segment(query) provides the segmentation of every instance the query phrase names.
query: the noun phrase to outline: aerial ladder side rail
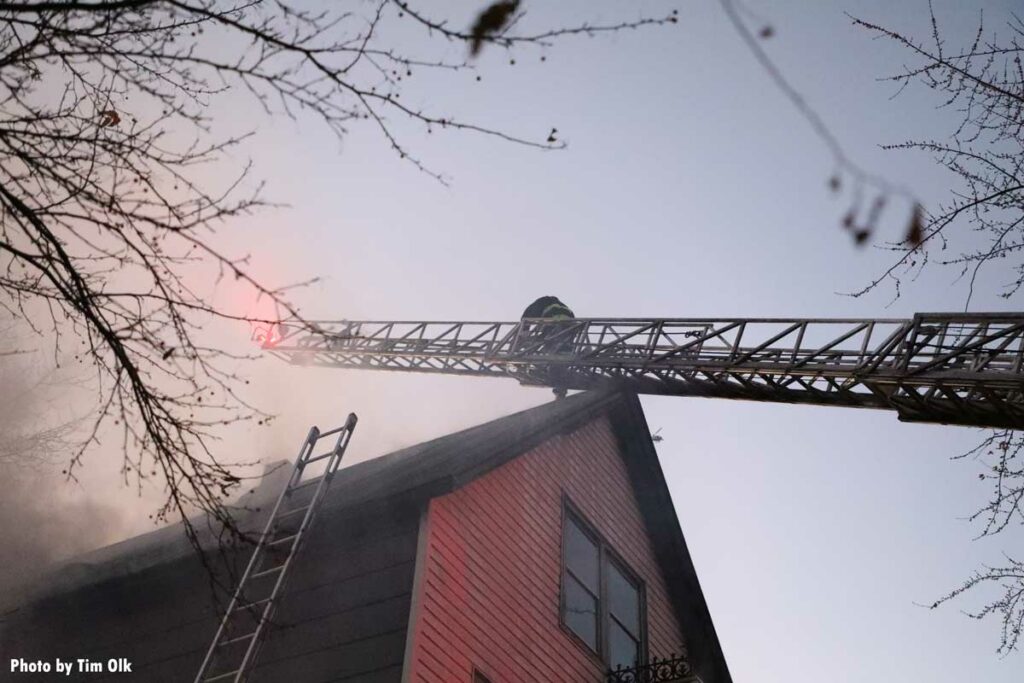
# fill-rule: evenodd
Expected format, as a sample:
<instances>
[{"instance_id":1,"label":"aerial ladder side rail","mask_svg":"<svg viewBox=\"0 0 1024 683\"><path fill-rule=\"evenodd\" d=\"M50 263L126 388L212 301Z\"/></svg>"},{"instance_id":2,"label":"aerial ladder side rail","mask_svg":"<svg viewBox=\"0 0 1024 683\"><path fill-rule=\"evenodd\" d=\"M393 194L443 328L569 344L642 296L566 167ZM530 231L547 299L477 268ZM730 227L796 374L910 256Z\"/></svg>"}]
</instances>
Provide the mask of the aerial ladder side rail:
<instances>
[{"instance_id":1,"label":"aerial ladder side rail","mask_svg":"<svg viewBox=\"0 0 1024 683\"><path fill-rule=\"evenodd\" d=\"M526 319L517 322L325 321L277 325L259 338L265 350L294 364L317 366L516 378L520 383L566 389L591 389L614 386L645 394L707 397L893 410L901 420L1002 428L1024 428L1024 313L920 313L909 319L859 319L737 318L669 319L598 318L562 320Z\"/></svg>"}]
</instances>

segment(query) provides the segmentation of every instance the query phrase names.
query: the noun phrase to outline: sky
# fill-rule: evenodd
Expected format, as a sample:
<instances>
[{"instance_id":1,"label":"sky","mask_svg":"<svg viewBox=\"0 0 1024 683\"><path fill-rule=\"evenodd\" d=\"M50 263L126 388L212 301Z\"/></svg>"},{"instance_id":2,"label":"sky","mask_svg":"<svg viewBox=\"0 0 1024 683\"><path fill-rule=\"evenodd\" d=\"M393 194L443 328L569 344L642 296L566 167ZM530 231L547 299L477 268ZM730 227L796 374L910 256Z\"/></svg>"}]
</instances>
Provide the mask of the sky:
<instances>
[{"instance_id":1,"label":"sky","mask_svg":"<svg viewBox=\"0 0 1024 683\"><path fill-rule=\"evenodd\" d=\"M306 315L322 318L512 320L536 297L555 293L581 316L903 317L919 311L963 310L966 291L950 271L928 272L893 301L890 289L854 299L841 293L859 289L888 263L882 250L856 248L838 224L849 203L825 188L835 166L827 150L757 65L715 2L635 3L649 15L680 7L679 25L522 50L512 65L503 50L485 51L475 74L424 76L410 83L409 101L540 140L555 126L567 149L544 152L469 133L425 133L418 127L395 123L411 150L450 181L446 187L395 156L371 125L355 124L340 142L310 117L266 119L245 105L244 93L230 93L216 106L236 113L232 125L255 125L258 135L226 163L252 161L270 196L289 205L226 224L218 236L228 248L252 253L252 272L274 284L323 277L294 296ZM980 604L971 598L933 612L922 607L956 586L975 568L1021 546L1022 536L972 540L979 530L964 520L989 495L973 461L950 461L980 437L973 429L901 423L885 412L660 397L642 399L650 427L662 430L658 453L733 677L738 681L808 683L870 680L1009 683L1021 680L1022 655L996 656L997 624L970 620L957 610ZM926 1L751 2L745 5L775 29L765 47L861 166L878 171L927 203L942 198L949 179L926 158L880 150L880 144L947 133L952 120L921 87L892 99L896 86L877 80L902 65L904 54L851 25L847 13L921 35L929 29ZM501 380L313 370L267 360L251 366L253 398L279 417L269 429L238 429L217 446L225 460L290 460L311 424L334 427L352 410L361 418L349 455L354 462L550 400L550 392ZM98 454L77 492L133 514L116 528L121 535L149 529L143 511L151 499L116 483L117 459ZM565 24L624 17L621 3L576 0L551 6L527 3L530 22ZM981 10L995 29L1016 3L935 1L938 19L958 35L970 34ZM998 278L985 276L971 310L1019 310L1020 301L999 299ZM907 208L896 201L883 228L886 237L899 238ZM247 330L210 331L242 345ZM481 3L459 2L451 12L469 17Z\"/></svg>"}]
</instances>

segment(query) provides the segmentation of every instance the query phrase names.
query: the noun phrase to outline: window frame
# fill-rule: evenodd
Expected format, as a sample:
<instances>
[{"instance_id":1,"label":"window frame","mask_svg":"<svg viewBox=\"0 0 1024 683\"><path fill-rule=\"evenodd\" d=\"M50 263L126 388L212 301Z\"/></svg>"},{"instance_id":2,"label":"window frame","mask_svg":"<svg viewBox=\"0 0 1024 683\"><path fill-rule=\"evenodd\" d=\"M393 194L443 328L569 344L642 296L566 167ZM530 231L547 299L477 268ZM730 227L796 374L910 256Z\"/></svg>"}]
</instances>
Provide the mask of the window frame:
<instances>
[{"instance_id":1,"label":"window frame","mask_svg":"<svg viewBox=\"0 0 1024 683\"><path fill-rule=\"evenodd\" d=\"M637 588L638 600L639 638L638 667L648 663L647 611L646 586L639 576L564 493L563 495L560 535L559 612L559 625L586 652L599 660L606 669L610 667L609 659L610 651L608 638L612 618L621 625L621 621L611 615L609 605L607 565L612 564L619 573ZM571 521L598 549L598 576L599 594L597 598L598 609L596 650L573 630L566 621L566 578L569 571L566 552L567 527Z\"/></svg>"}]
</instances>

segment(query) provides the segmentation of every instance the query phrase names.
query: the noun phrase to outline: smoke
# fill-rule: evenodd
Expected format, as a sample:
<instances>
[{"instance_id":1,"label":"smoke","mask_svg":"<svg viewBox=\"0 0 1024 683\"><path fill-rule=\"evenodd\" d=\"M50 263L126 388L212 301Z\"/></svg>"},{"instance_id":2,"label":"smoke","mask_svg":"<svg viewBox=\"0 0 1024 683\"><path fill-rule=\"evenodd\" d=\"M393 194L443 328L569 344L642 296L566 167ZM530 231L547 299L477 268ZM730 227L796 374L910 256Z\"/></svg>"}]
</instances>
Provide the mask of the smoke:
<instances>
[{"instance_id":1,"label":"smoke","mask_svg":"<svg viewBox=\"0 0 1024 683\"><path fill-rule=\"evenodd\" d=\"M122 518L114 508L86 499L76 499L65 494L66 482L64 478L49 472L19 470L4 463L0 465L0 595L10 595L15 588L26 584L55 563L104 545L118 536Z\"/></svg>"},{"instance_id":2,"label":"smoke","mask_svg":"<svg viewBox=\"0 0 1024 683\"><path fill-rule=\"evenodd\" d=\"M123 518L114 507L90 499L87 491L60 473L81 435L80 429L86 421L73 413L75 378L66 371L46 366L42 355L24 347L32 339L18 338L0 321L5 346L0 349L0 593L9 601L15 588L39 576L49 565L101 546L117 538Z\"/></svg>"}]
</instances>

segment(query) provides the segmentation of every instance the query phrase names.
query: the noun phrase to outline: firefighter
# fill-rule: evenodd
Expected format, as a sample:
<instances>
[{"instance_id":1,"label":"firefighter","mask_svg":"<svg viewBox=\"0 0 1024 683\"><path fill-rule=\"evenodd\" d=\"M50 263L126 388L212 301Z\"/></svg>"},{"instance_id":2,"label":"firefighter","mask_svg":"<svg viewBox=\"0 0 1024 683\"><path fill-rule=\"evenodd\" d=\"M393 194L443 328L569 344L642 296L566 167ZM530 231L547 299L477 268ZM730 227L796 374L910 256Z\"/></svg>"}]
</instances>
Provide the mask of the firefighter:
<instances>
[{"instance_id":1,"label":"firefighter","mask_svg":"<svg viewBox=\"0 0 1024 683\"><path fill-rule=\"evenodd\" d=\"M525 309L522 317L534 319L540 318L554 321L575 319L572 310L556 297L551 295L538 298ZM563 384L566 372L566 368L556 366L549 368L549 376L556 398L565 398L567 391ZM557 326L542 324L530 333L532 337L542 339L557 333ZM537 348L541 350L563 353L571 352L572 342L568 340L561 340L553 347L546 344Z\"/></svg>"},{"instance_id":2,"label":"firefighter","mask_svg":"<svg viewBox=\"0 0 1024 683\"><path fill-rule=\"evenodd\" d=\"M571 309L556 297L551 295L538 298L526 308L522 316L524 318L573 319L574 315Z\"/></svg>"}]
</instances>

